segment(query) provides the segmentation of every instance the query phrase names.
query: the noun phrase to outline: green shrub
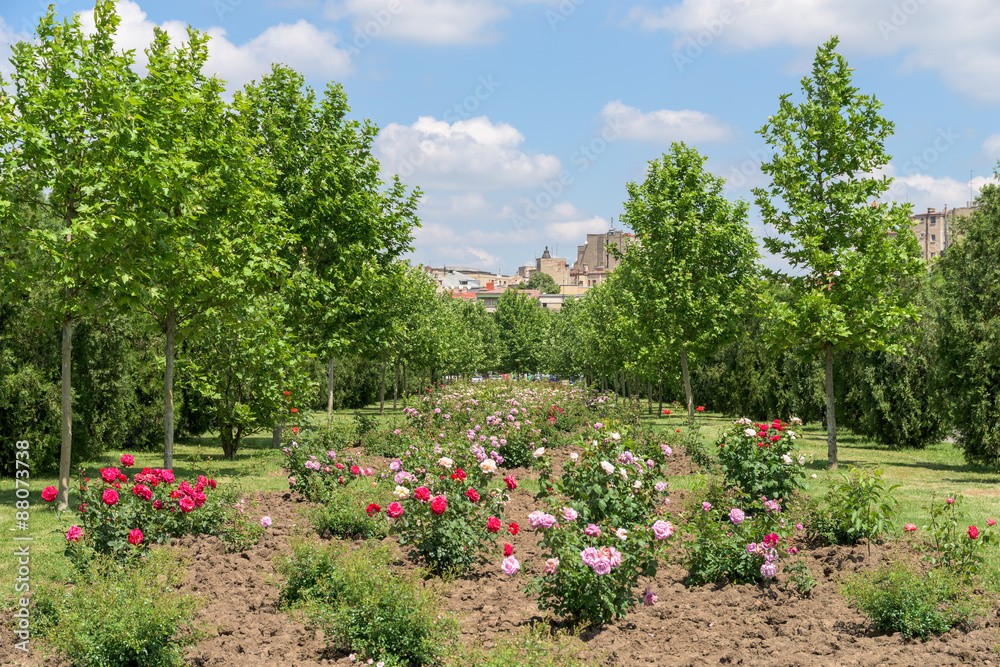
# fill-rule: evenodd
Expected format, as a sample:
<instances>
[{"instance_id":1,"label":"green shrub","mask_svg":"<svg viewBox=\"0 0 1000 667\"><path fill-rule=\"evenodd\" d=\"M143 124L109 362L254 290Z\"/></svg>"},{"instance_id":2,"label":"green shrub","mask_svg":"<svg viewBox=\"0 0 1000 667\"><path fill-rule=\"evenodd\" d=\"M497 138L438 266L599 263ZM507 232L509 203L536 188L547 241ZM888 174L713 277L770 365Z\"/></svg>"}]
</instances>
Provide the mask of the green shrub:
<instances>
[{"instance_id":1,"label":"green shrub","mask_svg":"<svg viewBox=\"0 0 1000 667\"><path fill-rule=\"evenodd\" d=\"M816 509L809 523L809 534L831 544L856 544L863 539L874 542L890 530L898 508L898 502L891 494L899 485L887 487L881 476L883 471L850 467L847 475L840 473L841 483L832 486L826 497L827 509Z\"/></svg>"},{"instance_id":2,"label":"green shrub","mask_svg":"<svg viewBox=\"0 0 1000 667\"><path fill-rule=\"evenodd\" d=\"M384 538L388 533L388 525L384 516L377 514L371 516L365 511L371 502L385 507L391 502L388 487L384 484L379 489L364 483L336 485L328 490L325 502L311 510L310 521L319 533L330 532L333 537L342 538Z\"/></svg>"},{"instance_id":3,"label":"green shrub","mask_svg":"<svg viewBox=\"0 0 1000 667\"><path fill-rule=\"evenodd\" d=\"M195 630L190 619L201 602L193 596L180 594L177 590L182 578L181 566L174 555L161 550L150 553L147 560L132 568L124 569L109 561L93 564L73 587L41 585L33 596L35 618L33 624L46 642L79 667L170 667L183 665L184 648L196 642L201 633Z\"/></svg>"},{"instance_id":4,"label":"green shrub","mask_svg":"<svg viewBox=\"0 0 1000 667\"><path fill-rule=\"evenodd\" d=\"M728 487L736 489L751 501L764 496L771 498L789 498L794 491L800 488L804 472L805 457L800 453L794 443L796 436L790 425L776 420L771 423L756 423L747 418L742 418L720 433L715 443L717 450L717 458Z\"/></svg>"},{"instance_id":5,"label":"green shrub","mask_svg":"<svg viewBox=\"0 0 1000 667\"><path fill-rule=\"evenodd\" d=\"M532 627L516 630L512 639L502 639L491 649L477 643L457 645L448 662L449 667L586 667L599 663L593 659L581 659L573 657L574 651L583 652L589 650L581 640L553 634L547 625L538 624Z\"/></svg>"},{"instance_id":6,"label":"green shrub","mask_svg":"<svg viewBox=\"0 0 1000 667\"><path fill-rule=\"evenodd\" d=\"M933 635L939 635L958 625L969 622L984 609L983 600L970 596L964 580L947 572L939 571L932 574L920 573L901 561L881 568L873 572L861 573L848 577L843 586L843 592L860 611L869 617L877 631L888 633L899 632L908 637L919 637L924 640Z\"/></svg>"},{"instance_id":7,"label":"green shrub","mask_svg":"<svg viewBox=\"0 0 1000 667\"><path fill-rule=\"evenodd\" d=\"M285 606L301 610L323 633L329 646L391 665L421 666L441 663L445 651L457 635L457 625L449 618L441 618L440 611L441 598L431 589L422 587L417 577L396 574L389 568L393 558L387 548L363 546L354 550L340 544L319 547L307 544L294 545L292 555L276 562L277 570L287 578L281 594L281 601Z\"/></svg>"},{"instance_id":8,"label":"green shrub","mask_svg":"<svg viewBox=\"0 0 1000 667\"><path fill-rule=\"evenodd\" d=\"M967 524L968 518L961 506L963 498L957 494L946 498L944 502L938 504L933 497L929 506L923 507L930 513L930 524L924 527L928 535L923 541L915 544L917 549L926 552L922 559L936 566L948 568L952 573L969 581L978 571L979 567L983 562L983 546L992 543L995 539L993 528L995 521L990 519L983 524Z\"/></svg>"}]
</instances>

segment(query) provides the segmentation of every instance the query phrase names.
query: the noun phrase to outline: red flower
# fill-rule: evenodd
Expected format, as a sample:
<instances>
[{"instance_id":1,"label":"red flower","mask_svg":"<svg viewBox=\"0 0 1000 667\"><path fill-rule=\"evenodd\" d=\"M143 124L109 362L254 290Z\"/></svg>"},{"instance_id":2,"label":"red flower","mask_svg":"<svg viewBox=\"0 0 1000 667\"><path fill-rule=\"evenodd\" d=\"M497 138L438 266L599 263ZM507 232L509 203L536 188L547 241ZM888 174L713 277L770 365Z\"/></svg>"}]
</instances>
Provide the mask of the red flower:
<instances>
[{"instance_id":1,"label":"red flower","mask_svg":"<svg viewBox=\"0 0 1000 667\"><path fill-rule=\"evenodd\" d=\"M507 557L511 556L513 553L513 548L511 544L505 543L503 548L504 556Z\"/></svg>"},{"instance_id":2,"label":"red flower","mask_svg":"<svg viewBox=\"0 0 1000 667\"><path fill-rule=\"evenodd\" d=\"M404 511L402 505L398 502L393 502L386 508L387 514L391 517L396 518L402 515Z\"/></svg>"},{"instance_id":3,"label":"red flower","mask_svg":"<svg viewBox=\"0 0 1000 667\"><path fill-rule=\"evenodd\" d=\"M374 503L370 503L366 509L366 513L371 517L380 512L382 508L378 504Z\"/></svg>"},{"instance_id":4,"label":"red flower","mask_svg":"<svg viewBox=\"0 0 1000 667\"><path fill-rule=\"evenodd\" d=\"M297 408L291 408L291 413L296 413L298 411Z\"/></svg>"},{"instance_id":5,"label":"red flower","mask_svg":"<svg viewBox=\"0 0 1000 667\"><path fill-rule=\"evenodd\" d=\"M445 496L440 496L435 497L431 503L431 510L435 515L439 515L443 514L446 508L447 504Z\"/></svg>"},{"instance_id":6,"label":"red flower","mask_svg":"<svg viewBox=\"0 0 1000 667\"><path fill-rule=\"evenodd\" d=\"M51 486L44 488L41 495L43 500L47 502L52 502L57 497L58 493L54 486Z\"/></svg>"},{"instance_id":7,"label":"red flower","mask_svg":"<svg viewBox=\"0 0 1000 667\"><path fill-rule=\"evenodd\" d=\"M117 468L106 468L100 470L102 478L105 483L110 484L116 481L118 477L119 471Z\"/></svg>"},{"instance_id":8,"label":"red flower","mask_svg":"<svg viewBox=\"0 0 1000 667\"><path fill-rule=\"evenodd\" d=\"M130 467L134 465L134 456L127 454L123 454L120 458L121 464L126 467Z\"/></svg>"},{"instance_id":9,"label":"red flower","mask_svg":"<svg viewBox=\"0 0 1000 667\"><path fill-rule=\"evenodd\" d=\"M414 490L414 497L419 500L425 502L430 500L430 491L425 487L419 487Z\"/></svg>"},{"instance_id":10,"label":"red flower","mask_svg":"<svg viewBox=\"0 0 1000 667\"><path fill-rule=\"evenodd\" d=\"M968 534L971 539L978 539L978 528L974 525L968 527Z\"/></svg>"},{"instance_id":11,"label":"red flower","mask_svg":"<svg viewBox=\"0 0 1000 667\"><path fill-rule=\"evenodd\" d=\"M185 496L179 500L179 504L181 509L183 513L188 513L194 510L196 505L194 500L189 497Z\"/></svg>"},{"instance_id":12,"label":"red flower","mask_svg":"<svg viewBox=\"0 0 1000 667\"><path fill-rule=\"evenodd\" d=\"M357 465L352 465L350 469L350 472L355 475L359 475L360 473L360 469Z\"/></svg>"},{"instance_id":13,"label":"red flower","mask_svg":"<svg viewBox=\"0 0 1000 667\"><path fill-rule=\"evenodd\" d=\"M161 500L155 500L153 504L154 509L158 509L156 510L162 509L163 505L163 504Z\"/></svg>"},{"instance_id":14,"label":"red flower","mask_svg":"<svg viewBox=\"0 0 1000 667\"><path fill-rule=\"evenodd\" d=\"M779 539L778 535L774 533L765 536L763 543L766 548L770 548L778 543Z\"/></svg>"},{"instance_id":15,"label":"red flower","mask_svg":"<svg viewBox=\"0 0 1000 667\"><path fill-rule=\"evenodd\" d=\"M289 396L291 392L289 391L284 391L283 394L287 396Z\"/></svg>"},{"instance_id":16,"label":"red flower","mask_svg":"<svg viewBox=\"0 0 1000 667\"><path fill-rule=\"evenodd\" d=\"M512 475L507 475L504 479L505 484L510 491L512 491L516 489L518 485L515 479Z\"/></svg>"},{"instance_id":17,"label":"red flower","mask_svg":"<svg viewBox=\"0 0 1000 667\"><path fill-rule=\"evenodd\" d=\"M491 515L487 521L487 528L490 532L497 533L500 529L502 525L499 519Z\"/></svg>"},{"instance_id":18,"label":"red flower","mask_svg":"<svg viewBox=\"0 0 1000 667\"><path fill-rule=\"evenodd\" d=\"M699 412L704 411L704 406L698 406L695 410Z\"/></svg>"},{"instance_id":19,"label":"red flower","mask_svg":"<svg viewBox=\"0 0 1000 667\"><path fill-rule=\"evenodd\" d=\"M455 480L464 481L467 477L466 473L462 469L458 468L451 476L451 479Z\"/></svg>"},{"instance_id":20,"label":"red flower","mask_svg":"<svg viewBox=\"0 0 1000 667\"><path fill-rule=\"evenodd\" d=\"M117 491L109 488L104 491L102 495L102 500L106 505L113 506L118 502L119 498Z\"/></svg>"},{"instance_id":21,"label":"red flower","mask_svg":"<svg viewBox=\"0 0 1000 667\"><path fill-rule=\"evenodd\" d=\"M668 415L672 414L670 413L672 412L668 409L664 409L663 412L663 414Z\"/></svg>"},{"instance_id":22,"label":"red flower","mask_svg":"<svg viewBox=\"0 0 1000 667\"><path fill-rule=\"evenodd\" d=\"M132 490L133 494L147 501L151 499L153 494L151 489L141 484L136 484Z\"/></svg>"},{"instance_id":23,"label":"red flower","mask_svg":"<svg viewBox=\"0 0 1000 667\"><path fill-rule=\"evenodd\" d=\"M137 528L130 531L127 538L130 543L137 546L142 543L144 538L143 534L140 529Z\"/></svg>"},{"instance_id":24,"label":"red flower","mask_svg":"<svg viewBox=\"0 0 1000 667\"><path fill-rule=\"evenodd\" d=\"M213 489L216 489L217 485L216 481L213 479L209 479L208 482L208 486Z\"/></svg>"},{"instance_id":25,"label":"red flower","mask_svg":"<svg viewBox=\"0 0 1000 667\"><path fill-rule=\"evenodd\" d=\"M480 501L480 495L475 489L469 488L465 493L466 497L468 497L470 501L474 503Z\"/></svg>"},{"instance_id":26,"label":"red flower","mask_svg":"<svg viewBox=\"0 0 1000 667\"><path fill-rule=\"evenodd\" d=\"M513 535L517 535L519 531L519 526L516 522L511 522L506 530Z\"/></svg>"},{"instance_id":27,"label":"red flower","mask_svg":"<svg viewBox=\"0 0 1000 667\"><path fill-rule=\"evenodd\" d=\"M991 526L995 525L996 523L997 522L993 519L988 519L987 522L988 525Z\"/></svg>"}]
</instances>

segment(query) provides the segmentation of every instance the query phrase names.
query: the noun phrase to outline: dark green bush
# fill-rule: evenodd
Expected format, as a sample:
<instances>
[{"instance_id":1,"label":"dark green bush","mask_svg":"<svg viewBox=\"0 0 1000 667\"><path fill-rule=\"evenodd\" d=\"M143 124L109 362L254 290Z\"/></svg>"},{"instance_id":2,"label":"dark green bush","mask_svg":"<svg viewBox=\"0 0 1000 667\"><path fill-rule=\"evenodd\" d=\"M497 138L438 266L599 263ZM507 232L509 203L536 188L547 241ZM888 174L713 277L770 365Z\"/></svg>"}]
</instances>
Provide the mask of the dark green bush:
<instances>
[{"instance_id":1,"label":"dark green bush","mask_svg":"<svg viewBox=\"0 0 1000 667\"><path fill-rule=\"evenodd\" d=\"M876 541L890 530L898 508L898 501L890 495L899 485L887 487L881 477L882 471L850 467L847 474L840 473L841 482L832 486L826 497L826 509L815 508L809 524L809 534L831 544L857 544L860 540Z\"/></svg>"}]
</instances>

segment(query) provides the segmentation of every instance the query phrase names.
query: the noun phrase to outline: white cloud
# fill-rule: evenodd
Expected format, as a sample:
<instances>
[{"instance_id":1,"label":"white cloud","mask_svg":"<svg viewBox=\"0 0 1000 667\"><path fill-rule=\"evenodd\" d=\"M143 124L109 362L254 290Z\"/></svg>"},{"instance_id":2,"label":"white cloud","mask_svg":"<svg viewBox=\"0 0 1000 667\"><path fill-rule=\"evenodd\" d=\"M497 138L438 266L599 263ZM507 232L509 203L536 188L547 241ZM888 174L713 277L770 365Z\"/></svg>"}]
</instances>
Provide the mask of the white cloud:
<instances>
[{"instance_id":1,"label":"white cloud","mask_svg":"<svg viewBox=\"0 0 1000 667\"><path fill-rule=\"evenodd\" d=\"M502 2L491 0L330 0L325 7L325 17L334 20L352 16L355 32L361 31L371 37L382 36L403 41L433 44L473 44L496 40L497 34L494 29L494 24L510 14Z\"/></svg>"},{"instance_id":2,"label":"white cloud","mask_svg":"<svg viewBox=\"0 0 1000 667\"><path fill-rule=\"evenodd\" d=\"M810 53L833 34L841 37L841 53L878 56L903 55L902 71L933 70L939 72L945 85L971 98L994 103L1000 102L1000 42L995 38L1000 31L1000 6L993 0L956 0L946 3L888 0L781 0L762 2L747 0L684 0L679 4L657 9L640 6L630 11L627 20L646 30L667 30L677 35L674 46L677 56L695 59L706 50L716 47L743 50L757 49L777 44L802 48Z\"/></svg>"},{"instance_id":3,"label":"white cloud","mask_svg":"<svg viewBox=\"0 0 1000 667\"><path fill-rule=\"evenodd\" d=\"M735 129L711 115L695 110L675 110L665 109L647 112L625 105L620 100L607 103L600 113L608 127L617 128L622 138L646 141L662 142L683 141L692 143L730 140L735 134Z\"/></svg>"},{"instance_id":4,"label":"white cloud","mask_svg":"<svg viewBox=\"0 0 1000 667\"><path fill-rule=\"evenodd\" d=\"M255 37L241 44L235 44L226 37L226 31L220 27L210 27L204 30L211 37L206 71L227 81L231 90L269 72L271 63L283 63L308 76L335 78L345 75L351 70L350 57L347 51L338 47L337 37L331 32L322 30L304 20L294 23L271 26ZM123 0L116 5L121 20L116 37L116 45L123 49L134 49L138 68L144 72L146 61L144 51L152 40L155 23L149 20L140 5L130 0ZM174 44L187 40L187 24L179 21L168 21L159 25L170 37ZM92 32L95 26L93 9L79 13L85 29Z\"/></svg>"},{"instance_id":5,"label":"white cloud","mask_svg":"<svg viewBox=\"0 0 1000 667\"><path fill-rule=\"evenodd\" d=\"M12 55L11 46L20 41L27 41L31 39L31 35L27 33L19 33L12 27L7 24L2 16L0 16L0 71L5 77L9 77L13 72L13 68L9 61Z\"/></svg>"},{"instance_id":6,"label":"white cloud","mask_svg":"<svg viewBox=\"0 0 1000 667\"><path fill-rule=\"evenodd\" d=\"M578 245L582 245L586 240L586 235L607 232L611 227L610 221L597 215L588 219L545 224L545 238ZM571 265L576 257L572 257L570 263Z\"/></svg>"},{"instance_id":7,"label":"white cloud","mask_svg":"<svg viewBox=\"0 0 1000 667\"><path fill-rule=\"evenodd\" d=\"M983 151L988 155L995 158L1000 158L1000 133L989 136L983 143L982 146Z\"/></svg>"},{"instance_id":8,"label":"white cloud","mask_svg":"<svg viewBox=\"0 0 1000 667\"><path fill-rule=\"evenodd\" d=\"M970 181L958 181L949 177L936 178L926 174L912 174L895 177L886 198L895 201L912 203L914 213L924 212L929 206L942 211L946 205L949 209L964 206L967 202L975 198L986 183L998 183L997 179L993 177L988 178L980 176L975 177ZM885 170L889 175L893 175L894 170L890 167ZM972 187L970 198L970 182Z\"/></svg>"},{"instance_id":9,"label":"white cloud","mask_svg":"<svg viewBox=\"0 0 1000 667\"><path fill-rule=\"evenodd\" d=\"M558 158L544 154L530 155L518 149L525 139L513 126L505 123L494 124L485 116L449 123L425 115L409 126L391 123L383 129L376 143L376 149L385 174L398 174L406 181L422 187L456 190L483 190L536 185L560 172L561 164Z\"/></svg>"}]
</instances>

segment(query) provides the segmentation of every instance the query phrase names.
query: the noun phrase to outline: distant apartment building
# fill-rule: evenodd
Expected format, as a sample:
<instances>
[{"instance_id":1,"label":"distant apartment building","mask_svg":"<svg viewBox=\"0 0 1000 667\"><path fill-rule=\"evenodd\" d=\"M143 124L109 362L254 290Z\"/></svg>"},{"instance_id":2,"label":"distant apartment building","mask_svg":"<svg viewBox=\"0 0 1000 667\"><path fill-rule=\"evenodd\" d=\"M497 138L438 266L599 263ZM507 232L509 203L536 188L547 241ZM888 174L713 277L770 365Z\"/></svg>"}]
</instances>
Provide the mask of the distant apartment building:
<instances>
[{"instance_id":1,"label":"distant apartment building","mask_svg":"<svg viewBox=\"0 0 1000 667\"><path fill-rule=\"evenodd\" d=\"M969 206L949 209L946 205L942 211L938 211L934 208L928 208L926 212L910 216L911 224L910 230L917 237L925 261L929 261L939 256L956 241L954 229L957 218L970 215L975 207Z\"/></svg>"},{"instance_id":2,"label":"distant apartment building","mask_svg":"<svg viewBox=\"0 0 1000 667\"><path fill-rule=\"evenodd\" d=\"M572 284L579 285L588 288L601 284L621 262L614 252L616 250L624 254L629 246L634 242L634 235L620 230L611 230L600 234L588 234L586 243L578 247L578 257L571 270Z\"/></svg>"}]
</instances>

